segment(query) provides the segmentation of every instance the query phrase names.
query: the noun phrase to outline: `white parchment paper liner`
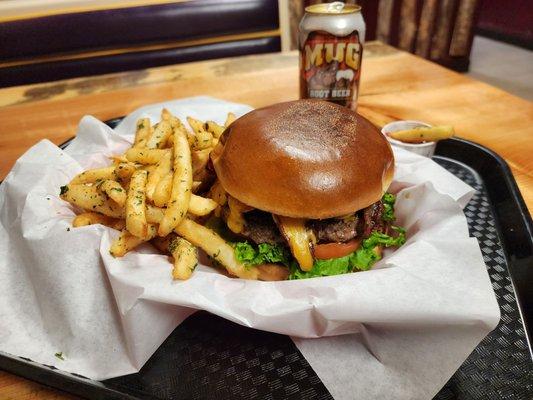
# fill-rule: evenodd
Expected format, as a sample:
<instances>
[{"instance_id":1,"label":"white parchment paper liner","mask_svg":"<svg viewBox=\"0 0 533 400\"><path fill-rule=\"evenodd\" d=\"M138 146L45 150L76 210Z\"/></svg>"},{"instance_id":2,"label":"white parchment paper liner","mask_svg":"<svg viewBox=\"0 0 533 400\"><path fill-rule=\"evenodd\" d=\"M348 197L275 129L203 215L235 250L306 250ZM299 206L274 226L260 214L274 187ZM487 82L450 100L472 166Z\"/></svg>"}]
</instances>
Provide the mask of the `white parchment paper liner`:
<instances>
[{"instance_id":1,"label":"white parchment paper liner","mask_svg":"<svg viewBox=\"0 0 533 400\"><path fill-rule=\"evenodd\" d=\"M108 252L111 242L119 233L102 225L69 229L74 213L72 207L58 198L58 188L84 169L108 164L107 156L123 152L132 142L135 120L148 116L156 123L163 105L181 118L190 115L223 123L228 111L241 115L249 111L249 107L205 97L198 97L144 107L129 115L114 131L92 117L82 118L76 138L64 152L45 139L29 149L18 161L0 188L0 350L95 379L104 379L138 371L173 329L197 309L203 309L245 326L290 335L333 395L341 398L429 398L443 385L478 343L499 321L499 310L476 239L470 238L462 210L474 192L471 188L430 160L401 150L396 151L396 174L391 190L398 193L396 211L397 223L408 229L408 241L399 251L390 251L371 271L332 277L298 281L264 282L230 279L206 266L199 266L190 280L176 283L170 279L170 261L147 244L119 259L114 259ZM61 360L53 355L61 351L65 359Z\"/></svg>"}]
</instances>

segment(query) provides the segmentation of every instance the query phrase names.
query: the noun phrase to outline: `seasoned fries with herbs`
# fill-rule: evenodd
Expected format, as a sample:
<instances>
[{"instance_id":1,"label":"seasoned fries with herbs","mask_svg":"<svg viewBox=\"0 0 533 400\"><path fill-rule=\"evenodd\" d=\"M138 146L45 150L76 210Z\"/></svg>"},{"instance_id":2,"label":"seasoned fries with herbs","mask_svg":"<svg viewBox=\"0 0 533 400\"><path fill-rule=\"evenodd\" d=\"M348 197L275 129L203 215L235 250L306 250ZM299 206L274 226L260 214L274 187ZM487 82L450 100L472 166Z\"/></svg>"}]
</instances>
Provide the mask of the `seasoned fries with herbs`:
<instances>
[{"instance_id":1,"label":"seasoned fries with herbs","mask_svg":"<svg viewBox=\"0 0 533 400\"><path fill-rule=\"evenodd\" d=\"M113 221L113 219L105 215L99 213L93 212L86 212L76 216L73 221L72 224L73 227L78 227L91 225L95 224L99 224L109 226L110 221Z\"/></svg>"},{"instance_id":2,"label":"seasoned fries with herbs","mask_svg":"<svg viewBox=\"0 0 533 400\"><path fill-rule=\"evenodd\" d=\"M130 148L125 154L127 160L131 162L135 162L146 165L153 165L160 161L160 159L170 150L154 149L149 149L141 148L143 149L134 148Z\"/></svg>"},{"instance_id":3,"label":"seasoned fries with herbs","mask_svg":"<svg viewBox=\"0 0 533 400\"><path fill-rule=\"evenodd\" d=\"M174 279L184 280L190 278L198 263L198 252L196 247L186 240L176 236L168 245L168 250L174 259L174 266L172 274Z\"/></svg>"},{"instance_id":4,"label":"seasoned fries with herbs","mask_svg":"<svg viewBox=\"0 0 533 400\"><path fill-rule=\"evenodd\" d=\"M176 227L175 231L178 235L204 250L213 261L224 266L231 275L241 278L248 279L258 279L258 269L247 268L236 259L235 252L232 246L216 233L212 230L195 222L190 219L185 219Z\"/></svg>"},{"instance_id":5,"label":"seasoned fries with herbs","mask_svg":"<svg viewBox=\"0 0 533 400\"><path fill-rule=\"evenodd\" d=\"M224 126L212 121L201 121L191 117L186 118L193 131L188 130L180 119L171 114L167 109L162 109L161 120L153 126L148 117L137 120L134 143L125 153L110 156L111 166L88 170L77 175L66 185L61 187L60 197L82 211L71 221L74 228L98 224L121 231L111 245L110 254L117 258L123 256L143 243L150 242L160 251L173 257L172 278L179 280L190 279L198 262L197 247L203 249L217 265L223 266L230 275L250 279L277 279L284 271L278 271L275 266L249 270L235 258L234 249L212 230L195 221L203 221L226 201L225 192L216 185L211 188L213 177L208 165L211 153L229 124L235 119L235 115L229 114ZM198 191L208 197L198 195Z\"/></svg>"},{"instance_id":6,"label":"seasoned fries with herbs","mask_svg":"<svg viewBox=\"0 0 533 400\"><path fill-rule=\"evenodd\" d=\"M150 121L148 118L144 118L137 121L136 129L136 133L133 147L142 148L146 146L146 143L152 132Z\"/></svg>"},{"instance_id":7,"label":"seasoned fries with herbs","mask_svg":"<svg viewBox=\"0 0 533 400\"><path fill-rule=\"evenodd\" d=\"M98 184L97 183L97 187L120 206L124 206L126 201L126 193L125 189L121 186L119 182L112 180L105 180Z\"/></svg>"},{"instance_id":8,"label":"seasoned fries with herbs","mask_svg":"<svg viewBox=\"0 0 533 400\"><path fill-rule=\"evenodd\" d=\"M112 167L101 168L88 170L77 175L71 180L70 184L75 184L94 183L100 180L114 179L115 166L110 166Z\"/></svg>"},{"instance_id":9,"label":"seasoned fries with herbs","mask_svg":"<svg viewBox=\"0 0 533 400\"><path fill-rule=\"evenodd\" d=\"M126 202L126 228L131 234L140 238L144 238L147 237L148 231L148 224L146 218L146 187L148 172L144 170L137 170L132 176L129 187Z\"/></svg>"},{"instance_id":10,"label":"seasoned fries with herbs","mask_svg":"<svg viewBox=\"0 0 533 400\"><path fill-rule=\"evenodd\" d=\"M123 218L124 214L124 209L111 199L104 193L100 192L95 184L91 185L77 184L71 184L60 187L60 197L78 207L87 211L91 211L98 212L104 215L115 218Z\"/></svg>"},{"instance_id":11,"label":"seasoned fries with herbs","mask_svg":"<svg viewBox=\"0 0 533 400\"><path fill-rule=\"evenodd\" d=\"M176 227L185 216L188 208L192 189L192 168L191 153L186 136L179 130L174 131L174 173L173 177L170 197L167 203L167 207L164 217L160 223L158 232L159 236L166 236Z\"/></svg>"},{"instance_id":12,"label":"seasoned fries with herbs","mask_svg":"<svg viewBox=\"0 0 533 400\"><path fill-rule=\"evenodd\" d=\"M121 257L141 244L146 242L155 237L156 233L156 229L155 225L148 225L148 235L144 238L140 238L131 234L131 233L126 230L123 230L120 235L112 244L110 250L110 254L116 257Z\"/></svg>"}]
</instances>

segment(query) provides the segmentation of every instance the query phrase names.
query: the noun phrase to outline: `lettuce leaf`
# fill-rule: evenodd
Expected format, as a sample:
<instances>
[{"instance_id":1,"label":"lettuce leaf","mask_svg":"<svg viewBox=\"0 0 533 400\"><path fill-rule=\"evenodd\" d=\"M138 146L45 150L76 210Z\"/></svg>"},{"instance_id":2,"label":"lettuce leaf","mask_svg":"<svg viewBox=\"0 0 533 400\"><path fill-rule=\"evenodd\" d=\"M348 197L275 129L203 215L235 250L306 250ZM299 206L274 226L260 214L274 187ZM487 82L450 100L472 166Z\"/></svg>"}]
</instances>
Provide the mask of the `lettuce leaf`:
<instances>
[{"instance_id":1,"label":"lettuce leaf","mask_svg":"<svg viewBox=\"0 0 533 400\"><path fill-rule=\"evenodd\" d=\"M405 232L403 228L391 226L397 232L397 236L393 237L382 233L374 232L367 238L363 240L359 249L349 255L339 258L324 260L315 260L313 267L310 271L302 271L296 262L291 263L289 279L301 279L342 274L357 271L355 270L365 271L370 269L374 263L380 260L381 256L375 252L374 248L380 245L385 247L400 246L404 244L406 239Z\"/></svg>"},{"instance_id":2,"label":"lettuce leaf","mask_svg":"<svg viewBox=\"0 0 533 400\"><path fill-rule=\"evenodd\" d=\"M381 245L387 247L398 247L404 244L406 239L405 232L403 228L395 226L390 227L398 233L395 237L382 233L374 231L369 237L363 240L361 247L365 249L373 248L376 246Z\"/></svg>"},{"instance_id":3,"label":"lettuce leaf","mask_svg":"<svg viewBox=\"0 0 533 400\"><path fill-rule=\"evenodd\" d=\"M344 274L352 271L352 267L350 259L351 255L349 255L339 258L324 260L315 260L313 267L310 271L302 271L296 261L290 264L289 280L299 279L303 279Z\"/></svg>"},{"instance_id":4,"label":"lettuce leaf","mask_svg":"<svg viewBox=\"0 0 533 400\"><path fill-rule=\"evenodd\" d=\"M285 248L281 246L264 243L255 246L246 242L236 242L234 246L235 255L238 261L242 263L246 266L253 266L268 263L281 263L287 265L291 262L291 257L290 252Z\"/></svg>"},{"instance_id":5,"label":"lettuce leaf","mask_svg":"<svg viewBox=\"0 0 533 400\"><path fill-rule=\"evenodd\" d=\"M373 264L381 259L380 255L374 251L374 247L370 248L361 248L356 251L350 255L350 262L353 267L353 270L357 269L363 271L369 270Z\"/></svg>"},{"instance_id":6,"label":"lettuce leaf","mask_svg":"<svg viewBox=\"0 0 533 400\"><path fill-rule=\"evenodd\" d=\"M393 221L395 220L394 209L394 205L396 200L396 196L394 195L389 193L385 193L381 200L384 208L384 211L382 215L382 219L385 221Z\"/></svg>"}]
</instances>

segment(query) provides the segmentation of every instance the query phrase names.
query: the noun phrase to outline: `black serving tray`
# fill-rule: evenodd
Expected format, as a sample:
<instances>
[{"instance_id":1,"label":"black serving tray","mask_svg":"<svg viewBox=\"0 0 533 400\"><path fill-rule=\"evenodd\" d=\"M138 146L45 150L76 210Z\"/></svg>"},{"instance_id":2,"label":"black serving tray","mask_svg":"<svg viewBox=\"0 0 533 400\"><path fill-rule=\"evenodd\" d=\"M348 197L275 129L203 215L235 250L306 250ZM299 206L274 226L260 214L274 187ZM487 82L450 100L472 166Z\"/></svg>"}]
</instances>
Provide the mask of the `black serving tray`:
<instances>
[{"instance_id":1,"label":"black serving tray","mask_svg":"<svg viewBox=\"0 0 533 400\"><path fill-rule=\"evenodd\" d=\"M0 353L0 368L35 381L90 399L287 399L332 399L331 395L299 351L288 337L243 327L205 312L198 312L190 317L174 331L138 373L99 382L74 374L70 374L17 356ZM533 399L533 363L530 343L533 330L533 223L507 164L496 154L480 145L461 139L451 139L439 143L433 160L476 189L476 193L465 209L471 235L478 239L500 307L502 317L498 327L483 340L437 395L434 399ZM121 120L107 121L112 128Z\"/></svg>"}]
</instances>

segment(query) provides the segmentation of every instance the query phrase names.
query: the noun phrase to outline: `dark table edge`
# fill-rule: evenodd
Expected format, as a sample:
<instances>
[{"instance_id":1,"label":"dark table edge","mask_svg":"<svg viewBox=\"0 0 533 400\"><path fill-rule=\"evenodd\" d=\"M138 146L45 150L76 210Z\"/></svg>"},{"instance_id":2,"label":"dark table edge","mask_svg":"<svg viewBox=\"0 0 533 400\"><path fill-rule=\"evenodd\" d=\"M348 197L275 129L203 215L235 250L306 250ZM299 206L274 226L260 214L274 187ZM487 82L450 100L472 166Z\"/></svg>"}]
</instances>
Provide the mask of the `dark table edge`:
<instances>
[{"instance_id":1,"label":"dark table edge","mask_svg":"<svg viewBox=\"0 0 533 400\"><path fill-rule=\"evenodd\" d=\"M525 259L527 263L533 256L533 225L531 217L508 165L500 156L482 145L463 139L455 138L439 142L435 155L453 159L465 164L476 171L486 183L489 176L483 167L488 162L496 162L499 168L494 174L494 178L503 179L504 185L503 189L515 201L519 214L509 223L499 221L501 217L509 217L506 213L499 212L498 207L499 202L495 204L494 211L504 250L509 264L509 271L515 290L516 297L523 320L530 353L532 340L530 336L532 331L531 323L533 319L533 296L526 297L532 292L533 288L528 288L527 282L533 282L533 268L524 268L520 261ZM0 352L0 369L54 388L65 391L78 396L92 399L113 400L117 399L128 400L151 399L154 397L134 397L108 387L98 381L92 380L76 374L65 373L53 367L40 364L28 359L14 356ZM517 254L522 257L517 257L516 249L508 235L514 235L515 232L528 235L525 239L526 251ZM502 195L496 189L490 190L490 184L485 184L491 201L499 201ZM472 158L470 153L465 153L464 145L475 151L479 157ZM123 118L119 118L105 122L113 128ZM70 139L58 146L63 149L73 140ZM524 278L530 279L523 281L519 281Z\"/></svg>"},{"instance_id":2,"label":"dark table edge","mask_svg":"<svg viewBox=\"0 0 533 400\"><path fill-rule=\"evenodd\" d=\"M481 176L490 199L503 249L508 263L509 274L515 291L515 295L526 334L530 355L533 359L532 344L533 340L533 221L508 164L501 156L486 147L474 142L458 138L454 138L439 142L435 154L437 156L444 156L463 163L473 169ZM464 152L462 148L465 144L470 147L468 153ZM504 185L490 184L495 181L500 181ZM499 169L493 169L494 161L498 165ZM514 204L509 204L509 199L512 199Z\"/></svg>"}]
</instances>

